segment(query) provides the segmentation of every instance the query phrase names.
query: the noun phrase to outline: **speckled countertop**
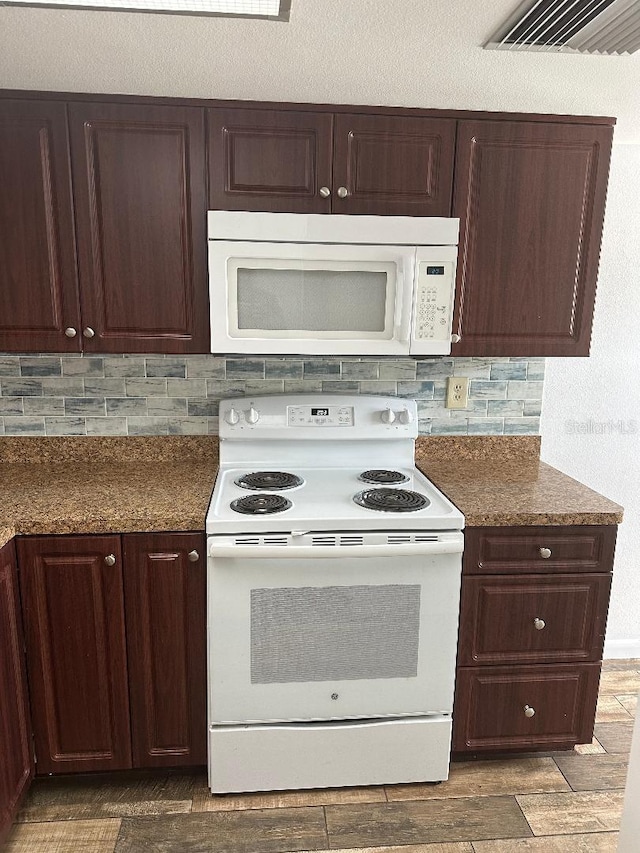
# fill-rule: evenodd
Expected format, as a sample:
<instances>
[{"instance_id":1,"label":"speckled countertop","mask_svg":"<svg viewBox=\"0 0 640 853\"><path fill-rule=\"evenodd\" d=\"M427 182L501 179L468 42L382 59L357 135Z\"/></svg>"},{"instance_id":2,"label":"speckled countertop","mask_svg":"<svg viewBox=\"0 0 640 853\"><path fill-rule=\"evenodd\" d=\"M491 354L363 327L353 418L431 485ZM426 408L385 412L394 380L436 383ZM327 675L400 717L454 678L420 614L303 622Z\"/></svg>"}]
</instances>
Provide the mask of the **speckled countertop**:
<instances>
[{"instance_id":1,"label":"speckled countertop","mask_svg":"<svg viewBox=\"0 0 640 853\"><path fill-rule=\"evenodd\" d=\"M205 515L218 467L217 439L206 437L44 439L0 438L0 547L17 534L49 534L203 530ZM623 508L539 460L540 437L419 437L416 446L417 465L464 512L467 526L594 524L615 524L621 522Z\"/></svg>"},{"instance_id":2,"label":"speckled countertop","mask_svg":"<svg viewBox=\"0 0 640 853\"><path fill-rule=\"evenodd\" d=\"M464 513L467 527L484 526L617 524L622 521L623 511L622 507L539 459L540 440L538 436L528 437L469 437L465 440L439 437L419 439L416 444L416 461L418 466Z\"/></svg>"},{"instance_id":3,"label":"speckled countertop","mask_svg":"<svg viewBox=\"0 0 640 853\"><path fill-rule=\"evenodd\" d=\"M16 534L49 534L203 530L206 511L217 472L217 440L204 437L200 440L145 439L141 440L60 440L44 439L30 446L27 440L0 440L0 547Z\"/></svg>"}]
</instances>

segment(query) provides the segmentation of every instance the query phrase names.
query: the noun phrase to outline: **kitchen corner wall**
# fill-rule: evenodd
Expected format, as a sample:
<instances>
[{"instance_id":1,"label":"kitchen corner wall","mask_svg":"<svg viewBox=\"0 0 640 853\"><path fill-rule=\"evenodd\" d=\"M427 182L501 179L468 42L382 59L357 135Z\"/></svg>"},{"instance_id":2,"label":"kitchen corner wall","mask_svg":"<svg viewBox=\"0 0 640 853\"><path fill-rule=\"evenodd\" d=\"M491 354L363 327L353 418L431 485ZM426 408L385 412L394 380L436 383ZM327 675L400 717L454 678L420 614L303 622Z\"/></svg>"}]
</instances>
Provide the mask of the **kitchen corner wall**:
<instances>
[{"instance_id":1,"label":"kitchen corner wall","mask_svg":"<svg viewBox=\"0 0 640 853\"><path fill-rule=\"evenodd\" d=\"M218 401L226 397L283 393L328 393L392 395L418 399L420 434L538 434L539 430L545 359L503 358L434 358L417 360L385 358L279 358L198 356L82 355L0 355L0 435L108 435L215 434L218 430ZM470 377L469 405L464 411L444 408L448 376Z\"/></svg>"}]
</instances>

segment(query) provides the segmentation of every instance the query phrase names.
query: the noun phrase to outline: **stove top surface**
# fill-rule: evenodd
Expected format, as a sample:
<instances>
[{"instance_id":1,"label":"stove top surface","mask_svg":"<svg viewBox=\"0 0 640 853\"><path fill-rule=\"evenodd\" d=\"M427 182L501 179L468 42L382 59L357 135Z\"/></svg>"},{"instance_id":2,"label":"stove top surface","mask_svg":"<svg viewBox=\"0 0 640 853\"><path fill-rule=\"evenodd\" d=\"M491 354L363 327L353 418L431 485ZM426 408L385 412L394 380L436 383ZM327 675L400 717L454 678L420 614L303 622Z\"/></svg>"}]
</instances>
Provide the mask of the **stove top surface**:
<instances>
[{"instance_id":1,"label":"stove top surface","mask_svg":"<svg viewBox=\"0 0 640 853\"><path fill-rule=\"evenodd\" d=\"M463 514L414 466L414 442L418 432L418 412L415 400L394 397L318 394L234 398L220 402L220 469L206 518L206 532L216 534L322 531L413 530L430 531L463 529Z\"/></svg>"},{"instance_id":2,"label":"stove top surface","mask_svg":"<svg viewBox=\"0 0 640 853\"><path fill-rule=\"evenodd\" d=\"M294 475L302 482L284 490L261 490L249 491L238 483L251 482L251 474L270 472L265 468L258 471L251 467L222 466L219 472L206 520L206 529L209 534L224 534L240 532L344 530L401 529L416 528L438 530L461 529L465 523L461 512L416 468L397 467L392 470L400 477L397 485L370 485L363 488L362 474L375 466L298 468L284 472L273 468L273 473Z\"/></svg>"}]
</instances>

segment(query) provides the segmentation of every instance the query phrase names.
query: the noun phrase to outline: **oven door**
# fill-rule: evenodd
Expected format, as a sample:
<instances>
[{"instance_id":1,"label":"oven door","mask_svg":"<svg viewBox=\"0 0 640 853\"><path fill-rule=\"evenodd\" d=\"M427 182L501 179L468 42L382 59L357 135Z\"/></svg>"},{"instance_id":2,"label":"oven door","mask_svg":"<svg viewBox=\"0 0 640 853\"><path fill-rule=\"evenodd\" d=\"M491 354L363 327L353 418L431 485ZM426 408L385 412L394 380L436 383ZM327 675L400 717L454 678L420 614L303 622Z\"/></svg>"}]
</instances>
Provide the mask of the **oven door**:
<instances>
[{"instance_id":1,"label":"oven door","mask_svg":"<svg viewBox=\"0 0 640 853\"><path fill-rule=\"evenodd\" d=\"M384 718L452 713L463 534L446 531L437 540L416 545L298 547L270 545L233 545L233 537L210 537L208 571L209 724Z\"/></svg>"},{"instance_id":2,"label":"oven door","mask_svg":"<svg viewBox=\"0 0 640 853\"><path fill-rule=\"evenodd\" d=\"M209 269L212 351L230 353L321 354L368 354L409 355L416 248L412 247L250 242L232 242L212 240L209 244Z\"/></svg>"}]
</instances>

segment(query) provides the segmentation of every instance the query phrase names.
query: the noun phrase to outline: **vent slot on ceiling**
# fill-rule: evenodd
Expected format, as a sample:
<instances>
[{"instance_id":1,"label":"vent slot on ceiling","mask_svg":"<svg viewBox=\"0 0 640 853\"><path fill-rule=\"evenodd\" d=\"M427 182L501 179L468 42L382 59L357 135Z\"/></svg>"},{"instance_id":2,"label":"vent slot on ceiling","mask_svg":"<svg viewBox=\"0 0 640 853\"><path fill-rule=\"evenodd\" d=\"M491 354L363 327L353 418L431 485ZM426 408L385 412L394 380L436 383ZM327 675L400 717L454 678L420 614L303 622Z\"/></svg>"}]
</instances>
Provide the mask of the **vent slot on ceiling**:
<instances>
[{"instance_id":1,"label":"vent slot on ceiling","mask_svg":"<svg viewBox=\"0 0 640 853\"><path fill-rule=\"evenodd\" d=\"M483 47L489 49L607 54L630 54L640 49L640 3L634 0L526 0Z\"/></svg>"}]
</instances>

